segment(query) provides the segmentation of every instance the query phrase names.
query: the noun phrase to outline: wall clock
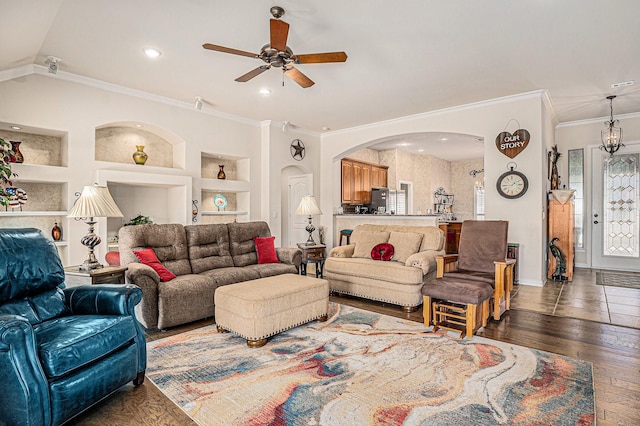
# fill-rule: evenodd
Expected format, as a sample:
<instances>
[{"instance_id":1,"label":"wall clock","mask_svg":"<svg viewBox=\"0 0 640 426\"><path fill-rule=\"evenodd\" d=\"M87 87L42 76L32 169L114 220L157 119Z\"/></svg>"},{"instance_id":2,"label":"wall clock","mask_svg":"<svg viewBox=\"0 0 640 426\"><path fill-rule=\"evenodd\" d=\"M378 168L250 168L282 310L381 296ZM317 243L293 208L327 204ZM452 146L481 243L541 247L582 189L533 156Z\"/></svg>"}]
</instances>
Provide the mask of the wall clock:
<instances>
[{"instance_id":1,"label":"wall clock","mask_svg":"<svg viewBox=\"0 0 640 426\"><path fill-rule=\"evenodd\" d=\"M302 160L305 156L305 147L303 143L300 139L294 139L291 144L290 148L291 154L294 159L298 161Z\"/></svg>"},{"instance_id":2,"label":"wall clock","mask_svg":"<svg viewBox=\"0 0 640 426\"><path fill-rule=\"evenodd\" d=\"M496 187L499 194L503 197L509 199L516 199L524 195L528 189L528 181L526 177L523 173L517 171L516 172L512 166L511 169L500 176L497 180Z\"/></svg>"}]
</instances>

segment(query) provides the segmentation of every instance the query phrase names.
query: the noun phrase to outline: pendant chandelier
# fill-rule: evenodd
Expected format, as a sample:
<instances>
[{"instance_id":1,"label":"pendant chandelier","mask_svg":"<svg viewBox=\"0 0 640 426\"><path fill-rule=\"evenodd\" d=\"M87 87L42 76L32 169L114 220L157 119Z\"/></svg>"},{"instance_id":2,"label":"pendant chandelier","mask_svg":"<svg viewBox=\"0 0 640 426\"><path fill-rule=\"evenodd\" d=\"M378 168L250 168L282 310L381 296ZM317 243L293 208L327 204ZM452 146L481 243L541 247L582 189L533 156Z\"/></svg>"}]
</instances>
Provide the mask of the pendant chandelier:
<instances>
[{"instance_id":1,"label":"pendant chandelier","mask_svg":"<svg viewBox=\"0 0 640 426\"><path fill-rule=\"evenodd\" d=\"M612 155L625 145L622 142L622 128L616 126L619 122L619 120L613 120L613 113L612 102L616 97L615 95L611 95L606 98L610 100L610 111L611 113L609 121L605 122L606 128L601 131L601 138L602 144L599 148L609 153L611 157Z\"/></svg>"}]
</instances>

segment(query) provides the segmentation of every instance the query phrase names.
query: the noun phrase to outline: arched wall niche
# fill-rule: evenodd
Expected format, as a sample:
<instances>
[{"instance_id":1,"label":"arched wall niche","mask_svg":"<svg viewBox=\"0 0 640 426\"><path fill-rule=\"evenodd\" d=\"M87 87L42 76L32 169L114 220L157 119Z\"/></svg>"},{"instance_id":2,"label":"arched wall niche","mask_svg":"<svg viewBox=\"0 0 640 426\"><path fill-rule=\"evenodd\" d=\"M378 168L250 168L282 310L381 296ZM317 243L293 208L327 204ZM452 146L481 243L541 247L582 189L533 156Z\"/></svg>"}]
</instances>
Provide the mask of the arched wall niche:
<instances>
[{"instance_id":1,"label":"arched wall niche","mask_svg":"<svg viewBox=\"0 0 640 426\"><path fill-rule=\"evenodd\" d=\"M97 126L95 132L95 160L128 164L135 164L132 157L138 146L143 146L148 156L145 166L152 166L184 169L185 159L185 140L167 130L157 126L145 123L125 121L120 121Z\"/></svg>"},{"instance_id":2,"label":"arched wall niche","mask_svg":"<svg viewBox=\"0 0 640 426\"><path fill-rule=\"evenodd\" d=\"M426 213L429 209L433 209L433 193L439 188L444 188L446 192L455 195L455 205L454 214L457 220L474 219L474 197L476 185L482 184L484 175L470 176L470 171L484 169L484 138L475 135L447 132L414 132L387 136L371 140L346 150L334 158L334 162L339 168L340 160L347 157L354 160L377 164L388 167L387 185L390 190L400 189L400 183L410 182L412 190L409 198L407 214ZM340 180L336 185L340 188Z\"/></svg>"}]
</instances>

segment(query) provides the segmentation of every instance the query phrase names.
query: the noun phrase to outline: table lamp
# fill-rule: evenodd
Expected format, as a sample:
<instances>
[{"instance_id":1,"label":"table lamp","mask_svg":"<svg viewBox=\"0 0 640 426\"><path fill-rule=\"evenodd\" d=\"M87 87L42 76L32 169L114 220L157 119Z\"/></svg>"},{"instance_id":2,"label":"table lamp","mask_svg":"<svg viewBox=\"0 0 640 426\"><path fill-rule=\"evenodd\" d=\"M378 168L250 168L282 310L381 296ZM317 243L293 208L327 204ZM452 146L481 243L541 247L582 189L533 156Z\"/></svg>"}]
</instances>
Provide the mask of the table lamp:
<instances>
[{"instance_id":1,"label":"table lamp","mask_svg":"<svg viewBox=\"0 0 640 426\"><path fill-rule=\"evenodd\" d=\"M309 222L305 229L309 234L308 241L307 239L306 245L315 245L312 234L315 229L312 223L312 215L321 215L322 213L320 209L314 196L310 195L305 195L307 196L302 197L301 201L295 213L302 215L308 215L308 220Z\"/></svg>"},{"instance_id":2,"label":"table lamp","mask_svg":"<svg viewBox=\"0 0 640 426\"><path fill-rule=\"evenodd\" d=\"M96 185L90 186L84 186L82 192L69 213L68 217L88 219L85 223L90 227L88 233L81 239L81 243L87 247L89 251L88 257L80 267L81 270L91 270L103 267L97 260L94 253L94 248L101 243L100 237L94 233L94 226L96 222L93 218L100 217L123 217L123 215L113 199L107 187Z\"/></svg>"}]
</instances>

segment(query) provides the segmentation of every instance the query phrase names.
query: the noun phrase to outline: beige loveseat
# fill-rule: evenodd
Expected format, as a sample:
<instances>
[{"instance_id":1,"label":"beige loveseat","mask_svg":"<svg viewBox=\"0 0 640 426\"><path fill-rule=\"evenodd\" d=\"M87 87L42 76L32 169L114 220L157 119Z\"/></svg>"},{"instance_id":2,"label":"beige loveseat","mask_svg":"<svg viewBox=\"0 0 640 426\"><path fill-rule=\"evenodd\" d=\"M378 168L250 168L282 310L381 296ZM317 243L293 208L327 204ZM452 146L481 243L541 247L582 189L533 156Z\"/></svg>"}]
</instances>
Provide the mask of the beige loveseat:
<instances>
[{"instance_id":1,"label":"beige loveseat","mask_svg":"<svg viewBox=\"0 0 640 426\"><path fill-rule=\"evenodd\" d=\"M373 225L364 224L354 228L349 245L334 247L330 252L324 268L326 278L329 282L331 291L399 305L404 307L406 311L412 311L423 302L421 288L423 283L436 277L436 256L445 254L444 247L445 241L444 234L438 227L426 226ZM389 261L373 260L371 256L371 248L380 243L390 243L394 248L394 257Z\"/></svg>"},{"instance_id":2,"label":"beige loveseat","mask_svg":"<svg viewBox=\"0 0 640 426\"><path fill-rule=\"evenodd\" d=\"M287 273L298 273L303 253L297 248L276 248L276 253L281 263L258 264L253 237L269 237L271 233L267 222L247 222L241 223L192 225L170 224L148 224L122 227L119 232L120 265L127 266L126 281L142 288L142 301L136 307L136 316L144 327L161 329L214 316L214 291L221 286ZM160 281L160 276L150 267L139 262L133 252L152 247L159 261L177 277L167 282Z\"/></svg>"}]
</instances>

